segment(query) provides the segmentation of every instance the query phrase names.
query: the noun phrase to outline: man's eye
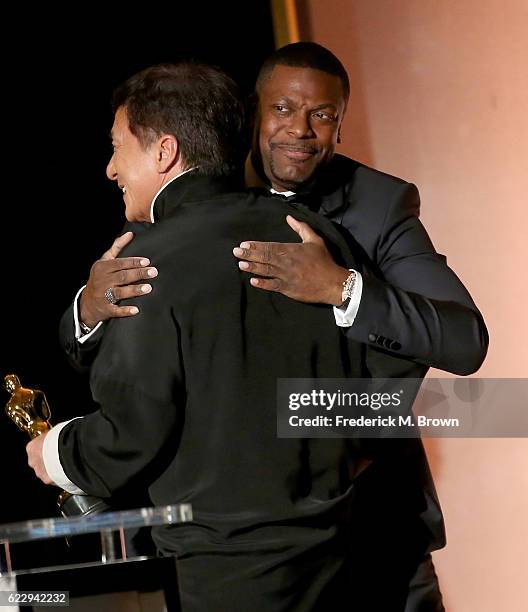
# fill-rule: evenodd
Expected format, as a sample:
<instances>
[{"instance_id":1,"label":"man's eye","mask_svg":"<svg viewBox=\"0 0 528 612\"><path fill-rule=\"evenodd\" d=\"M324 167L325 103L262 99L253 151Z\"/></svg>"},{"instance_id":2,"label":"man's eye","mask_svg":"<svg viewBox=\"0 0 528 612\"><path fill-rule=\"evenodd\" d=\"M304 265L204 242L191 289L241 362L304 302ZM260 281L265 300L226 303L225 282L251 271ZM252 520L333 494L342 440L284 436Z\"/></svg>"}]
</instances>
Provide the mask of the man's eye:
<instances>
[{"instance_id":1,"label":"man's eye","mask_svg":"<svg viewBox=\"0 0 528 612\"><path fill-rule=\"evenodd\" d=\"M321 111L317 111L319 112L314 113L314 117L320 120L332 122L336 120L336 117L330 113Z\"/></svg>"},{"instance_id":2,"label":"man's eye","mask_svg":"<svg viewBox=\"0 0 528 612\"><path fill-rule=\"evenodd\" d=\"M279 104L275 105L274 104L274 108L277 113L282 114L286 114L289 110L287 106Z\"/></svg>"}]
</instances>

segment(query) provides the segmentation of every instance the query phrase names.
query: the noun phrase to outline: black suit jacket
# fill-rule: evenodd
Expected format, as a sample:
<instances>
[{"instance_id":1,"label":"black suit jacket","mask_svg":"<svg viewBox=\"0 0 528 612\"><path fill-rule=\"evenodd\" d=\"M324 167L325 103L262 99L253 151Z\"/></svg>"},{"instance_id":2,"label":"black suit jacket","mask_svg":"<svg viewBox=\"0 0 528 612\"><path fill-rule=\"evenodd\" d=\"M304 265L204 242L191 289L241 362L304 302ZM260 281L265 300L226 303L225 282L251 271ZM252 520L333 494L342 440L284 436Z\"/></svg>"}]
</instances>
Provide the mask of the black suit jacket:
<instances>
[{"instance_id":1,"label":"black suit jacket","mask_svg":"<svg viewBox=\"0 0 528 612\"><path fill-rule=\"evenodd\" d=\"M356 601L379 602L378 609L397 610L404 604L408 583L431 538L421 517L427 502L413 478L405 481L412 494L393 484L376 496L382 507L371 507L362 492L377 477L365 478L370 458L361 446L347 439L278 439L276 433L276 379L283 377L357 377L365 374L365 346L347 339L334 323L331 307L297 303L279 294L255 291L232 257L231 249L249 235L261 240L296 241L298 237L284 222L288 213L314 226L329 240L335 257L344 265L362 268L333 224L299 206L252 195L227 195L199 202L183 201L179 193L183 184L199 187L209 180L188 174L165 188L155 206L162 219L128 246L126 255L147 255L160 270L159 281L137 317L110 320L91 372L91 388L99 410L64 427L59 439L60 460L69 478L88 493L106 497L131 486L148 486L154 504L191 502L195 518L191 525L159 529L155 537L162 552L178 554L182 596L189 610L277 610L347 609L350 589ZM390 473L409 472L402 463ZM381 580L384 584L383 594L375 585Z\"/></svg>"},{"instance_id":2,"label":"black suit jacket","mask_svg":"<svg viewBox=\"0 0 528 612\"><path fill-rule=\"evenodd\" d=\"M382 378L386 376L423 378L430 366L461 375L471 374L479 368L487 354L488 334L482 316L461 281L449 267L445 257L437 252L419 219L420 199L415 186L398 178L378 171L341 155L336 155L329 165L322 168L310 189L291 198L303 202L312 209L327 217L344 229L343 235L357 259L362 259L363 288L360 307L353 325L345 330L347 337L371 348L365 352L365 364L370 376ZM371 518L376 515L376 509L384 508L400 495L412 497L418 494L425 499L422 515L423 522L429 533L429 551L445 546L445 532L442 514L423 446L419 439L372 441L370 451L378 458L361 482L362 494L357 499L365 503Z\"/></svg>"},{"instance_id":3,"label":"black suit jacket","mask_svg":"<svg viewBox=\"0 0 528 612\"><path fill-rule=\"evenodd\" d=\"M437 252L419 219L420 199L415 186L400 179L378 171L343 156L337 154L330 164L323 169L310 193L313 203L312 207L347 230L355 243L361 247L373 266L370 272L364 275L361 304L353 325L346 330L350 339L381 348L396 356L405 357L419 364L463 375L474 373L484 361L488 345L488 334L482 316L461 281L449 267L445 257Z\"/></svg>"}]
</instances>

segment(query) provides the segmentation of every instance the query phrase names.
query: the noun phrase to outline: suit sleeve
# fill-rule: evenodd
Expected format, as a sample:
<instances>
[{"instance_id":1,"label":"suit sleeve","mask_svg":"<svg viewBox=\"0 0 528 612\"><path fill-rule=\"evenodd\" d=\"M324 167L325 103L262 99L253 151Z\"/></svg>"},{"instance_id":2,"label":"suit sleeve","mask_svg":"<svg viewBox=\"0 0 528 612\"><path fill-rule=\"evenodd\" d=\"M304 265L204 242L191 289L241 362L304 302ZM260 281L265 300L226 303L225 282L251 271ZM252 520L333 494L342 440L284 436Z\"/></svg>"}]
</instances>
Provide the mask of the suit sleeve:
<instances>
[{"instance_id":1,"label":"suit sleeve","mask_svg":"<svg viewBox=\"0 0 528 612\"><path fill-rule=\"evenodd\" d=\"M92 333L89 339L82 343L78 342L75 336L74 311L74 306L75 302L73 302L63 315L59 325L59 342L70 364L79 372L88 372L96 357L103 336L106 323L102 323L98 329Z\"/></svg>"},{"instance_id":2,"label":"suit sleeve","mask_svg":"<svg viewBox=\"0 0 528 612\"><path fill-rule=\"evenodd\" d=\"M149 300L137 317L115 319L109 322L97 357L91 369L91 385L93 397L100 408L86 417L71 422L61 431L59 439L59 455L61 464L67 477L86 493L102 497L118 494L130 486L145 488L165 468L174 448L174 442L182 416L185 403L184 379L180 349L180 331L167 300Z\"/></svg>"},{"instance_id":3,"label":"suit sleeve","mask_svg":"<svg viewBox=\"0 0 528 612\"><path fill-rule=\"evenodd\" d=\"M376 253L376 263L380 274L363 273L363 288L360 306L354 324L346 331L348 338L387 350L392 354L410 359L420 364L437 368L461 375L471 374L481 366L487 352L488 336L483 318L461 281L449 267L445 257L437 253L425 229L419 220L419 196L415 185L402 183L397 186L396 194L383 222Z\"/></svg>"}]
</instances>

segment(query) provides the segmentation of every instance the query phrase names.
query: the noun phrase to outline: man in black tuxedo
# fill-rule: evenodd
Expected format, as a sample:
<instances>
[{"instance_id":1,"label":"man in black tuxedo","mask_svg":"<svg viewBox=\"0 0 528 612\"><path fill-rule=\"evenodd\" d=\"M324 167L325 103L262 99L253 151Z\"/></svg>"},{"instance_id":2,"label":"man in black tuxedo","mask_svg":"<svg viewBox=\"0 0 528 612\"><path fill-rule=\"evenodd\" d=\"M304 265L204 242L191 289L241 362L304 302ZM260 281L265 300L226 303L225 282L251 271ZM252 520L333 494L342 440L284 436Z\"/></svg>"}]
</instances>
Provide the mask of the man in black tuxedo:
<instances>
[{"instance_id":1,"label":"man in black tuxedo","mask_svg":"<svg viewBox=\"0 0 528 612\"><path fill-rule=\"evenodd\" d=\"M270 244L247 239L234 252L243 270L258 275L250 280L254 286L267 291L277 291L296 300L334 305L336 325L342 326L348 338L383 350L385 357L369 371L375 376L384 376L383 371L391 370L393 376L424 377L429 366L464 375L472 373L479 368L486 354L488 337L483 319L466 289L446 263L445 257L437 253L419 219L419 196L416 186L334 153L349 95L349 81L344 67L329 51L314 43L295 43L278 50L262 65L256 84L256 112L253 148L246 165L246 183L262 185L297 200L304 200L315 210L346 228L374 265L375 274L356 274L354 293L346 303L341 302L340 287L350 272L328 258L326 248L309 226L303 223L294 226L303 244ZM379 490L387 492L394 486L394 496L411 493L402 480L402 469L408 469L420 481L426 504L423 520L429 531L429 552L445 545L443 519L423 448L419 440L410 440L395 448L390 441L385 443L386 457L400 457L407 452L413 459L393 472L381 460L371 467L371 489L367 496L372 515L380 505ZM441 596L431 559L428 553L411 581L405 612L442 610Z\"/></svg>"},{"instance_id":2,"label":"man in black tuxedo","mask_svg":"<svg viewBox=\"0 0 528 612\"><path fill-rule=\"evenodd\" d=\"M247 183L261 185L298 199L308 198L310 206L347 229L379 270L379 277L364 278L357 303L347 312L337 313L337 322L344 327L349 338L382 348L396 356L403 356L421 364L463 375L472 373L480 367L487 350L487 332L481 316L464 286L446 264L445 257L437 253L418 218L420 202L416 186L334 153L349 95L348 77L342 64L329 51L314 43L296 43L277 50L262 66L256 85L257 107L252 153L246 167ZM344 310L340 298L340 286L349 272L320 259L324 246L251 244L249 248L238 250L235 255L245 261L243 269L268 278L254 280L254 285L262 289L278 291L297 300L331 304ZM316 237L302 225L303 242L310 243Z\"/></svg>"},{"instance_id":3,"label":"man in black tuxedo","mask_svg":"<svg viewBox=\"0 0 528 612\"><path fill-rule=\"evenodd\" d=\"M251 230L262 240L299 240L284 221L286 213L312 226L327 240L333 257L344 266L363 271L360 252L356 260L346 239L333 224L299 204L250 193L232 193L231 173L237 164L232 146L242 122L231 80L214 68L193 64L154 67L130 78L114 95L113 154L106 173L122 189L128 221L150 224L125 251L130 257L147 256L161 272L154 289L138 316L110 320L91 368L91 390L99 409L85 417L62 423L28 444L29 463L44 482L58 485L72 492L111 497L130 487L147 488L155 505L185 502L193 505L193 523L156 529L155 540L161 554L176 554L183 610L277 611L348 610L352 600L359 610L403 610L408 584L427 547L427 534L420 518L422 498L392 504L391 517L397 529L378 524L362 505L362 476L377 459L376 452L348 439L277 439L276 388L277 378L358 377L366 375L363 345L346 339L331 321L331 307L297 302L277 293L255 291L233 260L231 250Z\"/></svg>"},{"instance_id":4,"label":"man in black tuxedo","mask_svg":"<svg viewBox=\"0 0 528 612\"><path fill-rule=\"evenodd\" d=\"M255 142L247 174L250 184L264 183L343 225L371 261L373 273L363 274L333 262L323 242L305 224L290 220L291 227L303 238L303 244L259 244L252 233L245 237L252 240L235 251L243 270L264 276L251 281L257 288L278 291L297 300L335 305L335 318L350 340L359 341L376 350L367 352L367 368L372 375L423 376L429 365L464 375L479 368L487 350L487 332L481 316L461 282L434 248L418 218L419 200L416 187L334 153L349 92L348 77L340 62L327 50L312 43L299 43L279 49L263 66L257 83L258 105ZM139 286L128 286L129 281L147 277L148 268L129 258L115 259L121 243L116 241L104 262L98 262L81 297L80 318L90 327L112 316L133 315L130 304L110 305L103 296L106 288L113 287L117 298L141 295ZM399 450L415 458L406 467L423 486L423 521L429 533L429 551L444 545L443 521L421 445L413 440ZM412 585L407 610L441 610L440 598L429 556L425 560ZM63 318L61 330L64 347L76 363L90 363L103 330L75 339L72 309ZM374 508L377 489L391 490L390 484L399 481L383 461L384 469L370 470L370 500ZM346 304L342 304L343 281L353 286ZM401 479L404 468L400 466L400 486L392 489L396 497L406 488Z\"/></svg>"}]
</instances>

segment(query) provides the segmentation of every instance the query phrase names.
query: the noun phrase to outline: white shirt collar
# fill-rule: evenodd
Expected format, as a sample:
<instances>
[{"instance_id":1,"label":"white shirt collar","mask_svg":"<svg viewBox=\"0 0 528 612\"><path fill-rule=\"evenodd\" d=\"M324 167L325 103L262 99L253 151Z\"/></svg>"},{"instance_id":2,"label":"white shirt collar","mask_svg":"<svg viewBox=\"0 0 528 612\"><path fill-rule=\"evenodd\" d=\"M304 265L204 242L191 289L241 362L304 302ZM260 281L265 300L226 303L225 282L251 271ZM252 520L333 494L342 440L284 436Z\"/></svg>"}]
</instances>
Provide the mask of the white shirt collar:
<instances>
[{"instance_id":1,"label":"white shirt collar","mask_svg":"<svg viewBox=\"0 0 528 612\"><path fill-rule=\"evenodd\" d=\"M172 178L160 188L158 192L155 195L152 201L150 208L150 219L151 223L155 223L154 216L154 205L158 197L163 190L171 183L178 178L191 171L197 168L194 167L186 170L178 174Z\"/></svg>"},{"instance_id":2,"label":"white shirt collar","mask_svg":"<svg viewBox=\"0 0 528 612\"><path fill-rule=\"evenodd\" d=\"M288 191L280 192L272 188L270 188L270 193L277 194L286 197L290 197L296 194L292 191Z\"/></svg>"}]
</instances>

